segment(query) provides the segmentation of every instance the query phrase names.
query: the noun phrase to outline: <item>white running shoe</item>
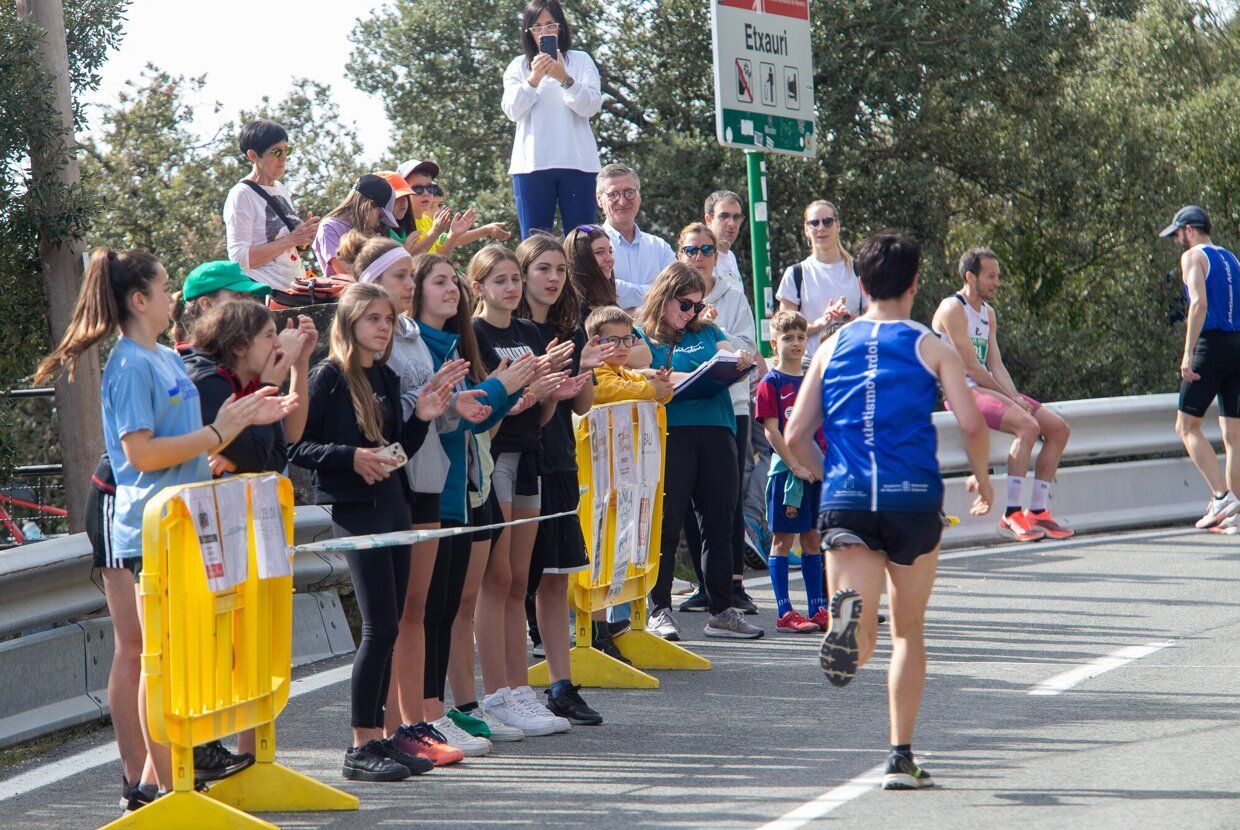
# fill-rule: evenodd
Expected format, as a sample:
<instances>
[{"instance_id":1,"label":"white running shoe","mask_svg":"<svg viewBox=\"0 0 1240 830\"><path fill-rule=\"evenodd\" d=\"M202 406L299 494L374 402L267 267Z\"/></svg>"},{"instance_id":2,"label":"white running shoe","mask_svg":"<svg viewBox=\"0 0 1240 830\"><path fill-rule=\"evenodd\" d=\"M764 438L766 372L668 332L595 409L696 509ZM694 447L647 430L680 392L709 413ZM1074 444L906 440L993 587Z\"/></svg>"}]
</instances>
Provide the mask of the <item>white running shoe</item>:
<instances>
[{"instance_id":1,"label":"white running shoe","mask_svg":"<svg viewBox=\"0 0 1240 830\"><path fill-rule=\"evenodd\" d=\"M481 708L503 724L520 729L525 736L545 736L561 731L558 724L548 718L541 718L529 710L524 701L518 699L509 688L505 687L486 697L481 704Z\"/></svg>"},{"instance_id":2,"label":"white running shoe","mask_svg":"<svg viewBox=\"0 0 1240 830\"><path fill-rule=\"evenodd\" d=\"M449 717L445 716L431 723L447 740L447 743L461 750L466 757L478 757L488 754L492 747L491 742L485 738L474 736L459 727Z\"/></svg>"},{"instance_id":3,"label":"white running shoe","mask_svg":"<svg viewBox=\"0 0 1240 830\"><path fill-rule=\"evenodd\" d=\"M646 624L646 630L668 641L679 641L682 636L678 625L672 615L670 608L665 608L657 610L648 617Z\"/></svg>"},{"instance_id":4,"label":"white running shoe","mask_svg":"<svg viewBox=\"0 0 1240 830\"><path fill-rule=\"evenodd\" d=\"M1215 533L1223 535L1240 535L1240 513L1237 513L1208 529L1209 533Z\"/></svg>"},{"instance_id":5,"label":"white running shoe","mask_svg":"<svg viewBox=\"0 0 1240 830\"><path fill-rule=\"evenodd\" d=\"M1206 512L1201 519L1197 521L1195 526L1200 529L1207 529L1216 525L1240 511L1240 501L1233 492L1228 491L1221 497L1212 497L1207 504Z\"/></svg>"},{"instance_id":6,"label":"white running shoe","mask_svg":"<svg viewBox=\"0 0 1240 830\"><path fill-rule=\"evenodd\" d=\"M496 718L494 714L481 706L469 713L485 723L490 730L489 740L493 743L500 742L514 742L524 740L525 734L522 729L506 724Z\"/></svg>"},{"instance_id":7,"label":"white running shoe","mask_svg":"<svg viewBox=\"0 0 1240 830\"><path fill-rule=\"evenodd\" d=\"M555 715L539 700L537 695L529 685L512 690L511 697L517 701L520 706L524 707L531 717L547 719L555 728L552 734L566 732L571 730L571 723L568 719Z\"/></svg>"}]
</instances>

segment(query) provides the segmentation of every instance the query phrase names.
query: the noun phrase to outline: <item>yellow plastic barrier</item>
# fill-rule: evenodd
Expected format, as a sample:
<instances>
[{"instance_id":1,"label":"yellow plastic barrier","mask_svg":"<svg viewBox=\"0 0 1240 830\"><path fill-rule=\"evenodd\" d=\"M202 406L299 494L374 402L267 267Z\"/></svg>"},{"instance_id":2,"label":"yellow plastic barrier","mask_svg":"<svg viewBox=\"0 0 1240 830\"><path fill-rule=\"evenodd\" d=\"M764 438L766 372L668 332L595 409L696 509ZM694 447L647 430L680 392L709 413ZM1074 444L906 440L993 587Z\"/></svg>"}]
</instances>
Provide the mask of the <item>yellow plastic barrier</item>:
<instances>
[{"instance_id":1,"label":"yellow plastic barrier","mask_svg":"<svg viewBox=\"0 0 1240 830\"><path fill-rule=\"evenodd\" d=\"M576 612L576 645L570 652L573 681L582 685L610 688L658 688L658 679L640 669L710 669L710 661L646 631L646 597L655 582L659 568L666 424L664 408L657 403L628 401L595 407L577 424L577 456L579 481L585 489L577 509L591 565L570 580L570 602ZM591 613L632 601L632 628L614 641L632 667L591 647ZM529 669L530 685L549 685L550 677L545 660Z\"/></svg>"},{"instance_id":2,"label":"yellow plastic barrier","mask_svg":"<svg viewBox=\"0 0 1240 830\"><path fill-rule=\"evenodd\" d=\"M293 490L288 478L264 473L165 489L146 505L143 524L143 568L140 578L144 632L142 669L146 682L147 715L153 739L171 747L174 790L139 810L112 823L106 828L272 828L276 826L247 813L358 809L358 799L275 763L275 719L287 703L291 681ZM253 728L256 732L256 763L246 770L212 786L205 794L194 790L193 747ZM213 574L216 590L210 588L208 573Z\"/></svg>"}]
</instances>

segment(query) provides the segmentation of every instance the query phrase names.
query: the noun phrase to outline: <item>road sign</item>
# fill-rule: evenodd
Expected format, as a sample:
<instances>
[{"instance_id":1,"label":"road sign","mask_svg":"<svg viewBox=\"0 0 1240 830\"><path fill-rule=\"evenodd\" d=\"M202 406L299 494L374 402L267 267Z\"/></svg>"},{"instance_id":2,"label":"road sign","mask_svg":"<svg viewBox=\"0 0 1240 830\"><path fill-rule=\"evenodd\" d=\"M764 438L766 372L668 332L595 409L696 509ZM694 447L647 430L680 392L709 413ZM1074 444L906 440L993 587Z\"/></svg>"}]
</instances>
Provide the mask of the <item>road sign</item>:
<instances>
[{"instance_id":1,"label":"road sign","mask_svg":"<svg viewBox=\"0 0 1240 830\"><path fill-rule=\"evenodd\" d=\"M714 57L717 137L722 146L807 156L815 155L813 77L810 35L809 0L712 0L712 30Z\"/></svg>"}]
</instances>

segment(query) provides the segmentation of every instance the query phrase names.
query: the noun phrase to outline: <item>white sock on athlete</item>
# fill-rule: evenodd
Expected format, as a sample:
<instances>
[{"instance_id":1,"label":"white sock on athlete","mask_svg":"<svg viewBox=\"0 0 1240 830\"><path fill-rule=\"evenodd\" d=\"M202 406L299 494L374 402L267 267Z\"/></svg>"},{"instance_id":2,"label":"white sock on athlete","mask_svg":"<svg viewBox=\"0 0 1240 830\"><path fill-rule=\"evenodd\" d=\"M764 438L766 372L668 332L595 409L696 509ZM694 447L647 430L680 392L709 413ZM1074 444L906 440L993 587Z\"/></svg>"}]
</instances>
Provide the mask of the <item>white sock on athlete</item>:
<instances>
[{"instance_id":1,"label":"white sock on athlete","mask_svg":"<svg viewBox=\"0 0 1240 830\"><path fill-rule=\"evenodd\" d=\"M1030 512L1040 512L1046 510L1048 506L1049 496L1050 482L1035 479L1031 501Z\"/></svg>"},{"instance_id":2,"label":"white sock on athlete","mask_svg":"<svg viewBox=\"0 0 1240 830\"><path fill-rule=\"evenodd\" d=\"M1012 508L1021 506L1022 502L1022 491L1024 478L1010 475L1007 478L1007 508Z\"/></svg>"}]
</instances>

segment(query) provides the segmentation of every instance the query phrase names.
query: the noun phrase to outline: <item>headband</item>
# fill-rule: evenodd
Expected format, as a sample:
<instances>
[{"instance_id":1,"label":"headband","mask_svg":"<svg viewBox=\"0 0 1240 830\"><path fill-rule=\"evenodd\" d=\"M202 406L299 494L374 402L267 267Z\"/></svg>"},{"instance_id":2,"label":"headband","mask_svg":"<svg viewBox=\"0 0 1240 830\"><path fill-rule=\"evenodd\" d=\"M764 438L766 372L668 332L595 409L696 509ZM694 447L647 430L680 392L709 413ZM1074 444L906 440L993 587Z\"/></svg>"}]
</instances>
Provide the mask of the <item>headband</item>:
<instances>
[{"instance_id":1,"label":"headband","mask_svg":"<svg viewBox=\"0 0 1240 830\"><path fill-rule=\"evenodd\" d=\"M358 277L358 283L372 283L377 281L387 269L403 259L412 259L411 255L402 247L396 247L386 252L368 266Z\"/></svg>"}]
</instances>

